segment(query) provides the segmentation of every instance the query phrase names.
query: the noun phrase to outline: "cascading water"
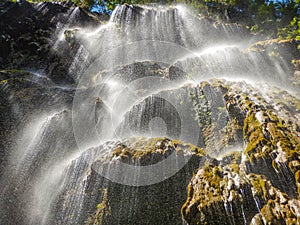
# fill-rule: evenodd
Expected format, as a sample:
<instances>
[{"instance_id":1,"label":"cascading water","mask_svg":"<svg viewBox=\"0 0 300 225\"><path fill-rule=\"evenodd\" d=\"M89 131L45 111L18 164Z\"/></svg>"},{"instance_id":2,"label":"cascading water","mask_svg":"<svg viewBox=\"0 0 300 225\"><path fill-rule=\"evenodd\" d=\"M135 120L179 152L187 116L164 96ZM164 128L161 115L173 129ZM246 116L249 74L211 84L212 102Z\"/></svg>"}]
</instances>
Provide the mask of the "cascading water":
<instances>
[{"instance_id":1,"label":"cascading water","mask_svg":"<svg viewBox=\"0 0 300 225\"><path fill-rule=\"evenodd\" d=\"M204 86L200 92L198 82L212 78L263 80L281 82L285 80L289 69L284 60L276 60L261 54L247 54L241 50L244 45L251 42L238 25L212 24L209 20L196 18L184 6L140 6L122 5L115 9L109 22L95 29L79 28L61 30L59 36L65 34L66 40L58 38L55 45L56 51L67 41L72 48L75 44L80 46L69 69L77 84L72 107L68 105L61 109L34 120L21 131L20 141L13 154L1 180L1 200L0 208L5 224L85 224L90 214L104 206L107 196L121 199L118 205L108 205L119 209L110 216L104 214L98 217L104 218L101 224L137 224L133 221L141 219L140 224L181 224L180 215L167 215L165 219L142 222L145 201L151 210L158 205L155 195L161 196L168 195L169 188L179 195L186 195L185 187L192 174L183 179L184 174L188 174L186 164L191 157L190 153L184 152L183 159L178 156L170 157L168 164L161 164L158 159L150 158L160 170L160 175L154 168L147 169L143 163L133 160L128 164L118 164L119 156L114 158L113 151L123 141L139 135L149 137L165 136L172 139L176 139L215 151L216 156L221 155L232 148L242 148L243 141L240 133L235 134L232 143L225 148L216 140L224 138L227 123L232 116L223 110L226 106L223 96L225 88L211 88ZM183 180L184 188L174 190L174 180L179 177ZM214 136L205 137L207 124L218 124L212 128ZM167 202L162 202L162 207L169 207L176 212ZM106 191L110 189L114 189L115 197ZM173 146L168 138L165 146ZM151 199L145 199L147 195L154 197L151 204ZM131 141L139 146L139 139ZM180 205L182 200L173 200ZM134 164L134 170L127 165ZM183 168L183 175L178 172ZM163 183L167 178L170 183ZM144 185L150 185L148 190ZM158 148L157 152L164 150ZM155 187L156 182L159 188Z\"/></svg>"}]
</instances>

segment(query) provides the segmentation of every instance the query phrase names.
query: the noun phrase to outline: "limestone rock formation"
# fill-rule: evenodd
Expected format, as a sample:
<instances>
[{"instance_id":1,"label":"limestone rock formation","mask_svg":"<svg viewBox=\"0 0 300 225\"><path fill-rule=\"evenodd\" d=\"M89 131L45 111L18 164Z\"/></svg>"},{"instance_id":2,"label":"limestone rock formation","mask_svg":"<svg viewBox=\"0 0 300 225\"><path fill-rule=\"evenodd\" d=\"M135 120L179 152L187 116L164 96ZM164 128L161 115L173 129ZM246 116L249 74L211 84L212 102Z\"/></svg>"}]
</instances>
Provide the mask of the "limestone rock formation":
<instances>
[{"instance_id":1,"label":"limestone rock formation","mask_svg":"<svg viewBox=\"0 0 300 225\"><path fill-rule=\"evenodd\" d=\"M62 208L57 208L58 215L64 215L60 218L61 224L83 223L90 224L162 224L166 223L173 224L181 224L180 208L186 197L186 187L194 171L205 158L209 159L209 157L205 157L203 150L194 146L179 141L166 138L145 138L137 137L118 142L110 142L105 145L89 150L74 161L68 170L69 177L65 191L60 197L59 201ZM113 165L117 165L121 163L145 166L154 165L162 160L166 159L170 154L175 154L176 161L187 160L187 155L190 160L184 166L184 167L173 176L161 182L146 186L129 186L113 182L105 178L106 174L113 169ZM120 177L129 178L135 174L128 174L120 168L114 171L114 176ZM69 209L69 206L75 199L82 203L76 208ZM148 173L146 179L151 179L158 174L154 171L151 175ZM85 192L84 199L78 199L78 192ZM160 173L168 175L168 165ZM74 174L81 170L79 178ZM108 169L101 172L100 166ZM105 151L106 157L102 156ZM120 178L117 182L122 182ZM80 219L76 215L81 215ZM136 175L139 175L136 170Z\"/></svg>"},{"instance_id":2,"label":"limestone rock formation","mask_svg":"<svg viewBox=\"0 0 300 225\"><path fill-rule=\"evenodd\" d=\"M263 91L244 83L227 82L227 89L223 96L230 119L236 121L242 126L245 147L240 153L241 160L235 160L223 163L224 158L217 164L207 164L198 170L190 182L188 198L182 209L182 215L189 224L299 224L299 180L298 176L299 164L299 100L290 95L286 91L284 97L293 99L294 104L289 104L289 107L278 107L276 87L272 91L267 88ZM220 82L216 84L205 84L213 86L224 86L226 82Z\"/></svg>"}]
</instances>

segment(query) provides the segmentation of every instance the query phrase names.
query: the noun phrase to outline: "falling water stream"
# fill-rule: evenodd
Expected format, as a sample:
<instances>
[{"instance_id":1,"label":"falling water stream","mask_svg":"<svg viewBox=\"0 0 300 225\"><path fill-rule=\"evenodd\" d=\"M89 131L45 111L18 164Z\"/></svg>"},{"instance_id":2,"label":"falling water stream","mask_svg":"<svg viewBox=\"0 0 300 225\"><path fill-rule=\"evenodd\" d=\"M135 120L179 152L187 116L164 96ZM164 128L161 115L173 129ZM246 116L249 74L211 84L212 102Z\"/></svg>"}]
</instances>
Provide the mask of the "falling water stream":
<instances>
[{"instance_id":1,"label":"falling water stream","mask_svg":"<svg viewBox=\"0 0 300 225\"><path fill-rule=\"evenodd\" d=\"M195 113L190 95L200 81L215 78L235 80L279 82L283 81L289 69L284 61L264 57L259 53L244 54L242 49L252 41L242 28L235 24L214 24L206 19L199 19L183 6L136 6L122 5L115 9L109 21L95 29L67 27L80 44L69 71L75 75L77 86L72 107L60 108L34 118L20 132L18 145L11 156L11 163L3 174L9 178L1 182L1 199L6 199L0 203L1 212L19 213L21 218L15 220L24 224L81 224L86 221L87 213L91 211L102 197L96 196L97 191L103 184L103 179L96 180L91 187L87 179L95 160L109 158L109 150L114 141L118 141L135 136L155 137L164 136L204 147L198 122L194 117ZM66 41L59 37L55 46L58 51L60 45ZM212 108L224 107L224 102L216 102ZM13 196L14 203L5 204L10 200L8 196ZM57 36L62 36L67 29L63 28ZM211 120L217 120L212 110ZM14 204L18 210L22 207L22 211L14 211ZM224 120L230 116L224 114ZM202 94L194 92L198 97ZM70 196L62 199L62 195ZM131 204L135 204L134 196ZM87 191L92 194L86 196ZM178 170L183 166L178 165Z\"/></svg>"}]
</instances>

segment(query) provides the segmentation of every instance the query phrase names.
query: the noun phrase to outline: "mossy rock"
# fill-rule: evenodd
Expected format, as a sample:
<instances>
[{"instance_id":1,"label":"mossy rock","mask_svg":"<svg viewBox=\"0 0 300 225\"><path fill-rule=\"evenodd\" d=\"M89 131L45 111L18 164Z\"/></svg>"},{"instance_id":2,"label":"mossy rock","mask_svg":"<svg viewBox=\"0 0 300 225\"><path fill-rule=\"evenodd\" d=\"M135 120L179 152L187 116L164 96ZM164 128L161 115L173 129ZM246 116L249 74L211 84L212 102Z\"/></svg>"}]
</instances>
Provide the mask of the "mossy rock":
<instances>
[{"instance_id":1,"label":"mossy rock","mask_svg":"<svg viewBox=\"0 0 300 225\"><path fill-rule=\"evenodd\" d=\"M288 129L288 128L280 119L270 112L266 111L269 118L264 122L260 124L257 119L253 119L256 113L250 114L245 121L244 130L245 139L247 144L245 150L245 154L249 156L251 167L250 171L258 173L262 173L269 177L269 179L273 180L275 185L280 185L277 187L287 192L289 188L292 193L295 188L295 173L289 169L288 165L290 161L297 160L299 153L295 150L299 138ZM262 172L257 165L264 165L263 161L272 162L265 165L267 166ZM285 174L283 178L276 179L276 173L280 177L281 172ZM286 187L286 181L289 180L290 187ZM284 179L284 183L280 183L280 179ZM287 170L283 169L286 165ZM294 192L293 196L295 196Z\"/></svg>"},{"instance_id":2,"label":"mossy rock","mask_svg":"<svg viewBox=\"0 0 300 225\"><path fill-rule=\"evenodd\" d=\"M252 220L250 224L250 225L265 224L279 225L283 224L290 225L295 225L300 223L300 210L299 212L300 206L300 201L297 199L289 199L287 195L283 194L277 192L274 197L276 199L269 199L267 203L264 205L260 211L260 213L255 216Z\"/></svg>"},{"instance_id":3,"label":"mossy rock","mask_svg":"<svg viewBox=\"0 0 300 225\"><path fill-rule=\"evenodd\" d=\"M255 51L260 52L267 52L270 56L279 57L279 56L285 58L289 63L294 58L299 59L300 57L300 52L297 48L300 43L300 40L290 39L283 40L279 39L270 39L272 40L260 41L254 44L247 49L247 52Z\"/></svg>"},{"instance_id":4,"label":"mossy rock","mask_svg":"<svg viewBox=\"0 0 300 225\"><path fill-rule=\"evenodd\" d=\"M86 179L87 184L86 189L89 190L87 195L92 195L92 199L87 199L85 204L91 206L91 202L94 202L93 207L83 209L87 212L89 211L94 212L85 220L86 224L137 224L141 225L158 224L181 224L182 220L180 212L180 209L184 202L187 194L186 188L193 174L200 164L206 157L203 150L192 145L176 140L165 138L152 138L134 137L118 142L112 142L108 143L109 148L105 152L109 152L108 157L104 160L104 164L107 162L115 162L117 161L133 165L147 166L161 161L168 157L170 153L174 153L178 159L182 158L186 154L190 154L191 158L175 175L158 183L146 186L131 186L115 183L107 179L99 174L93 166ZM68 196L62 195L62 198L66 198L65 202L72 197L72 194ZM101 150L101 146L92 150L99 153ZM96 162L103 160L103 157L97 157ZM123 177L127 174L121 174Z\"/></svg>"},{"instance_id":5,"label":"mossy rock","mask_svg":"<svg viewBox=\"0 0 300 225\"><path fill-rule=\"evenodd\" d=\"M245 171L234 163L223 166L216 164L206 163L204 167L197 172L192 179L188 187L188 195L186 203L182 206L182 216L189 225L212 224L235 224L239 225L246 224L295 224L299 223L299 207L300 201L290 197L285 193L274 187L270 181L264 176L251 173L246 175Z\"/></svg>"},{"instance_id":6,"label":"mossy rock","mask_svg":"<svg viewBox=\"0 0 300 225\"><path fill-rule=\"evenodd\" d=\"M251 186L245 177L239 173L239 165L233 160L232 164L227 164L223 166L218 163L207 162L193 177L188 187L188 195L187 200L181 209L182 215L186 222L191 225L196 224L245 224L246 221L250 221L257 211L255 207L255 202L252 197ZM236 153L233 153L232 159L234 159Z\"/></svg>"},{"instance_id":7,"label":"mossy rock","mask_svg":"<svg viewBox=\"0 0 300 225\"><path fill-rule=\"evenodd\" d=\"M288 93L277 88L270 90L267 89L267 95L273 96L271 101L261 96L259 90L245 83L237 83L231 82L229 90L224 96L226 103L226 107L229 111L230 115L242 123L243 127L243 138L245 142L244 155L244 160L246 167L246 172L253 173L263 174L272 181L274 186L294 197L298 195L297 192L295 177L295 169L291 170L288 165L292 161L299 161L298 143L300 142L298 129L299 123L297 119L297 103L299 100ZM279 108L273 101L279 101L280 96L284 96L284 99L290 99L289 107ZM239 120L235 115L244 115ZM244 85L244 90L241 89Z\"/></svg>"},{"instance_id":8,"label":"mossy rock","mask_svg":"<svg viewBox=\"0 0 300 225\"><path fill-rule=\"evenodd\" d=\"M205 154L203 150L197 147L190 144L186 144L180 141L176 140L172 140L168 138L150 138L150 139L142 137L135 137L124 141L118 144L113 150L113 156L123 162L134 164L138 162L141 166L158 163L166 158L175 151L177 155L192 154L197 155L201 157Z\"/></svg>"}]
</instances>

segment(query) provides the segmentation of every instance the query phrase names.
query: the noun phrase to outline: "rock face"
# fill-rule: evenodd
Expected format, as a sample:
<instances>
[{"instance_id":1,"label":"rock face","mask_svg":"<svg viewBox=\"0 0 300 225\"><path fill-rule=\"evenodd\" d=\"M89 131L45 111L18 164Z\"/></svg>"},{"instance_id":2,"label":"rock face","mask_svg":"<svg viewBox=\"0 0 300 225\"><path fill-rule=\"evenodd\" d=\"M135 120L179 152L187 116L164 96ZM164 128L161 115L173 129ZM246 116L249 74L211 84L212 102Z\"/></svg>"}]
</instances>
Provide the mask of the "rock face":
<instances>
[{"instance_id":1,"label":"rock face","mask_svg":"<svg viewBox=\"0 0 300 225\"><path fill-rule=\"evenodd\" d=\"M299 223L299 205L300 201L297 199L291 199L287 194L283 193L272 185L272 183L263 176L251 173L246 175L239 171L239 165L232 163L228 165L206 165L198 171L192 179L188 189L189 193L187 202L182 206L182 213L188 224L295 224Z\"/></svg>"},{"instance_id":2,"label":"rock face","mask_svg":"<svg viewBox=\"0 0 300 225\"><path fill-rule=\"evenodd\" d=\"M85 192L81 208L76 208L70 215L84 215L77 220L65 213L61 220L71 224L75 221L90 224L182 224L181 220L177 213L180 205L183 220L189 224L299 224L299 135L299 100L288 93L274 87L261 89L244 82L231 82L223 80L211 80L189 89L193 93L198 93L197 98L190 94L190 98L195 100L195 111L199 121L203 138L203 145L206 152L174 140L166 139L145 139L141 138L129 139L119 143L110 143L97 149L88 150L94 152L94 156L87 152L74 162L68 173L73 174L78 166L85 168L80 174L88 174L74 182L71 174L70 185L59 201L71 204L78 192ZM116 177L126 176L123 170L115 171L110 165L120 162L133 165L147 166L164 160L175 150L179 158L183 148L191 152L192 158L176 175L162 182L148 186L135 187L114 183L100 176L96 166L101 160L92 161L100 155L103 150L110 153L104 157L104 167L111 169ZM287 106L278 97L282 96L294 103ZM90 157L91 162L83 166L85 157ZM84 217L88 214L92 215L88 218Z\"/></svg>"},{"instance_id":3,"label":"rock face","mask_svg":"<svg viewBox=\"0 0 300 225\"><path fill-rule=\"evenodd\" d=\"M0 39L0 69L30 69L34 71L42 71L50 78L57 83L71 84L75 82L68 70L76 52L76 48L69 46L64 47L64 50L56 51L51 47L56 43L57 39L56 35L65 27L88 26L95 26L100 24L100 18L89 15L84 11L71 3L57 4L46 2L35 5L23 1L19 3L7 2L0 5L0 28L1 32Z\"/></svg>"},{"instance_id":4,"label":"rock face","mask_svg":"<svg viewBox=\"0 0 300 225\"><path fill-rule=\"evenodd\" d=\"M90 162L86 157L91 154L84 154L79 158L70 166L68 171L69 177L65 191L60 198L62 208L58 208L57 214L64 216L58 221L63 221L59 224L122 224L181 224L180 208L184 201L186 194L186 187L194 171L204 159L204 152L200 149L194 146L166 138L132 138L121 142L112 142L94 149L88 150L94 154L98 155L98 157L92 156ZM101 175L95 164L99 163L110 166L112 170L112 163L116 164L123 163L134 165L149 166L167 158L171 154L176 154L176 160L184 160L187 153L191 158L183 168L173 176L159 183L147 186L129 186L115 183L103 177L104 171ZM73 180L74 174L78 172L79 166L83 171L77 181ZM122 176L124 177L132 175L124 173L121 170L113 176ZM71 209L67 206L72 206L76 200L82 203L76 208ZM82 199L77 199L79 192L85 193ZM106 157L105 161L101 152L106 152ZM156 174L154 173L146 179L149 179ZM165 171L159 171L167 174L167 166ZM83 216L78 219L77 215ZM89 164L90 167L83 166ZM90 214L89 218L86 217Z\"/></svg>"},{"instance_id":5,"label":"rock face","mask_svg":"<svg viewBox=\"0 0 300 225\"><path fill-rule=\"evenodd\" d=\"M293 39L287 40L271 39L273 40L260 41L250 46L246 51L247 52L253 52L262 54L270 56L272 59L279 60L285 64L287 65L286 71L284 72L290 71L288 77L286 77L292 84L295 88L296 90L299 89L300 80L299 79L299 69L300 71L299 63L300 53L299 49L300 41ZM280 60L285 59L282 61Z\"/></svg>"},{"instance_id":6,"label":"rock face","mask_svg":"<svg viewBox=\"0 0 300 225\"><path fill-rule=\"evenodd\" d=\"M75 82L74 76L68 71L77 50L67 45L61 47L62 51L56 51L53 47L57 40L57 35L64 27L83 26L95 26L100 24L103 18L91 15L69 2L64 4L56 4L48 2L37 4L31 4L25 1L14 3L8 1L4 3L0 3L0 91L1 95L0 104L1 113L0 122L0 163L1 169L11 151L15 146L14 142L15 136L20 130L31 118L34 113L39 114L58 108L70 107L75 90L71 87ZM61 84L68 87L61 88ZM0 174L5 170L2 168Z\"/></svg>"},{"instance_id":7,"label":"rock face","mask_svg":"<svg viewBox=\"0 0 300 225\"><path fill-rule=\"evenodd\" d=\"M198 170L189 184L187 200L182 209L183 218L190 224L299 224L299 181L298 177L299 151L299 101L292 96L286 97L294 99L295 103L290 105L290 109L278 107L276 100L279 93L273 90L264 89L264 94L254 87L251 87L245 83L227 83L227 90L223 96L230 119L239 122L238 130L242 127L245 147L239 154L242 159L236 160L237 156L233 154L231 162L226 157L221 160L220 164L207 164ZM224 86L225 82L220 82L216 84L205 84L210 87L217 86Z\"/></svg>"},{"instance_id":8,"label":"rock face","mask_svg":"<svg viewBox=\"0 0 300 225\"><path fill-rule=\"evenodd\" d=\"M34 113L39 114L47 113L49 109L61 108L60 109L71 105L74 92L74 90L70 88L64 89L55 85L50 79L37 73L33 73L21 70L0 70L0 92L1 96L0 101L0 114L1 112L0 121L0 162L1 170L0 175L4 170L5 162L13 148L15 148L15 138L20 129L26 125L31 120Z\"/></svg>"}]
</instances>

